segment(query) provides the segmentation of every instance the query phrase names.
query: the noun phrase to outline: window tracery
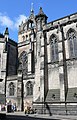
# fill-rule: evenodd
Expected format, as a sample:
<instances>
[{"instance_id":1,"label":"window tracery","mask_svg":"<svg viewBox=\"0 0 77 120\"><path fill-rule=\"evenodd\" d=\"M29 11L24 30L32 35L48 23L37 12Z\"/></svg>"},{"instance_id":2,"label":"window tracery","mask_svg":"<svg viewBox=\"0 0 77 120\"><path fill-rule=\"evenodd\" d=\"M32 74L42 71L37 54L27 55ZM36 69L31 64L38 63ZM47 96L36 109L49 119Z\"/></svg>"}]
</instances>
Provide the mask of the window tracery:
<instances>
[{"instance_id":1,"label":"window tracery","mask_svg":"<svg viewBox=\"0 0 77 120\"><path fill-rule=\"evenodd\" d=\"M28 57L27 52L23 51L20 55L19 60L19 69L21 69L23 74L23 75L27 75L28 69Z\"/></svg>"},{"instance_id":2,"label":"window tracery","mask_svg":"<svg viewBox=\"0 0 77 120\"><path fill-rule=\"evenodd\" d=\"M32 82L28 81L26 86L27 88L27 95L33 95L33 86Z\"/></svg>"},{"instance_id":3,"label":"window tracery","mask_svg":"<svg viewBox=\"0 0 77 120\"><path fill-rule=\"evenodd\" d=\"M69 31L67 33L67 37L69 45L69 53L70 57L77 57L77 37L76 33L73 29L69 29Z\"/></svg>"},{"instance_id":4,"label":"window tracery","mask_svg":"<svg viewBox=\"0 0 77 120\"><path fill-rule=\"evenodd\" d=\"M51 60L54 61L58 61L58 42L57 38L53 33L53 36L52 34L50 38L51 50Z\"/></svg>"}]
</instances>

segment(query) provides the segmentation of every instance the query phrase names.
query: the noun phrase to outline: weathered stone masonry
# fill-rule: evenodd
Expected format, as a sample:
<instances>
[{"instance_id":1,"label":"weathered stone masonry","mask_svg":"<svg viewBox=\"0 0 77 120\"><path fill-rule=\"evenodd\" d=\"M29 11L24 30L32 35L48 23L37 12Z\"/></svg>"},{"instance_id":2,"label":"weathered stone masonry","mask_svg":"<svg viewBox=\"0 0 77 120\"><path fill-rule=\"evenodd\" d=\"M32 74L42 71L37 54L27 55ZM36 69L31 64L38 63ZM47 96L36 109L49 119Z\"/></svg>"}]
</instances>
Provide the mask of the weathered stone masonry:
<instances>
[{"instance_id":1,"label":"weathered stone masonry","mask_svg":"<svg viewBox=\"0 0 77 120\"><path fill-rule=\"evenodd\" d=\"M73 14L57 20L47 23L47 17L43 11L41 7L37 15L34 15L34 10L32 9L29 17L23 24L23 21L19 27L18 36L18 44L9 38L9 34L8 29L5 30L5 34L4 35L0 34L0 87L0 96L2 96L3 96L3 103L5 103L5 97L8 104L10 102L15 105L16 105L18 110L26 109L28 107L36 108L38 113L61 114L77 114L77 108L76 110L77 100L77 13ZM0 104L2 104L1 101L2 101L1 97L0 98Z\"/></svg>"}]
</instances>

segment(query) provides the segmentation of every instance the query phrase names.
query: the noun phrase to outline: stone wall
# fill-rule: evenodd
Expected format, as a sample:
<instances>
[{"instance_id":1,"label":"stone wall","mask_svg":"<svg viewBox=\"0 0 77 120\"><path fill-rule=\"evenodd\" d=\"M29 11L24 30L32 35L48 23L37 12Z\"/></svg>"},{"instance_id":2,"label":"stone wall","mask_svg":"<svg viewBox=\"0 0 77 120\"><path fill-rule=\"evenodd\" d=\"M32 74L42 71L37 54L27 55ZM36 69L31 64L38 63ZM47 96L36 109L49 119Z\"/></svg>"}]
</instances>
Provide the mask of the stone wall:
<instances>
[{"instance_id":1,"label":"stone wall","mask_svg":"<svg viewBox=\"0 0 77 120\"><path fill-rule=\"evenodd\" d=\"M17 66L18 62L17 64L18 60L18 59L17 55L18 57L17 52L18 54L17 50L17 46L15 44L15 46L11 44L8 43L8 50L7 63L8 64L7 67L7 72L8 70L7 75L9 76L18 74L17 73Z\"/></svg>"}]
</instances>

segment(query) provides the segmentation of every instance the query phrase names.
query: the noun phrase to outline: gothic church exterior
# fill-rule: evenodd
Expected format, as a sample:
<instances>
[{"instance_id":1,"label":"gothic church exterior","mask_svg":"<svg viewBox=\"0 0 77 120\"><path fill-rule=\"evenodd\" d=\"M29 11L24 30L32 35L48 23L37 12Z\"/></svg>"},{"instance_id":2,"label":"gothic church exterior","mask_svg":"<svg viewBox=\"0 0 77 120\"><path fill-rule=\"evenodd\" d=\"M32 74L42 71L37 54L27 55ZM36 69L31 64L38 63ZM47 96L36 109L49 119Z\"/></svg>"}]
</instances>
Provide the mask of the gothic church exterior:
<instances>
[{"instance_id":1,"label":"gothic church exterior","mask_svg":"<svg viewBox=\"0 0 77 120\"><path fill-rule=\"evenodd\" d=\"M77 13L73 14L57 20L47 23L47 17L43 11L41 7L39 11L39 12L35 17L34 12L32 9L29 17L25 22L24 24L23 21L19 27L18 38L18 44L9 38L9 33L7 28L4 35L0 34L0 97L0 103L2 104L6 102L10 102L17 105L18 110L23 110L25 107L30 106L36 109L38 113L45 112L45 113L62 114L66 113L71 114L71 113L76 114L77 112L76 105L77 107ZM6 101L5 100L6 97Z\"/></svg>"}]
</instances>

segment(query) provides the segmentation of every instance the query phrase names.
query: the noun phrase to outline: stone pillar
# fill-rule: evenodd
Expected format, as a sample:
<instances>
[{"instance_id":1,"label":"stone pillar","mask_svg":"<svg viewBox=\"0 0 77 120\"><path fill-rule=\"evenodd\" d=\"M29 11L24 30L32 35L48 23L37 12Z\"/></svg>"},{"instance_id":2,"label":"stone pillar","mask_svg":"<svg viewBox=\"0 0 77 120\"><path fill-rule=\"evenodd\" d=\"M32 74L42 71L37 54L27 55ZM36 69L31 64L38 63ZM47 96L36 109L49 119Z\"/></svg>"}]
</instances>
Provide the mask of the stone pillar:
<instances>
[{"instance_id":1,"label":"stone pillar","mask_svg":"<svg viewBox=\"0 0 77 120\"><path fill-rule=\"evenodd\" d=\"M63 65L64 77L64 84L65 96L65 102L67 98L68 88L68 80L67 73L67 69L66 56L66 49L64 48L66 48L65 44L66 46L65 41L66 41L64 35L63 26L61 30L62 36L62 41L63 53Z\"/></svg>"},{"instance_id":2,"label":"stone pillar","mask_svg":"<svg viewBox=\"0 0 77 120\"><path fill-rule=\"evenodd\" d=\"M28 54L28 74L31 74L31 50Z\"/></svg>"},{"instance_id":3,"label":"stone pillar","mask_svg":"<svg viewBox=\"0 0 77 120\"><path fill-rule=\"evenodd\" d=\"M18 106L18 110L20 110L20 111L24 109L21 107L25 107L21 104L23 104L23 98L24 100L23 96L24 98L23 93L23 85L22 87L23 83L23 80L22 73L19 72L18 74L18 78L16 79L18 79L17 86L17 95L18 101L17 99L18 103L17 102Z\"/></svg>"},{"instance_id":4,"label":"stone pillar","mask_svg":"<svg viewBox=\"0 0 77 120\"><path fill-rule=\"evenodd\" d=\"M40 101L44 100L44 54L45 56L44 49L44 38L42 33L41 38L41 51L40 58L41 56L40 61L41 61L40 66L41 64L40 69Z\"/></svg>"},{"instance_id":5,"label":"stone pillar","mask_svg":"<svg viewBox=\"0 0 77 120\"><path fill-rule=\"evenodd\" d=\"M35 70L35 81L33 93L33 98L34 96L33 101L35 102L40 96L40 89L39 91L40 87L40 65L41 61L40 57L41 47L41 41L40 37L41 31L37 33L36 44L36 57Z\"/></svg>"},{"instance_id":6,"label":"stone pillar","mask_svg":"<svg viewBox=\"0 0 77 120\"><path fill-rule=\"evenodd\" d=\"M6 92L5 88L6 90L6 77L7 73L6 75L7 69L7 52L5 51L4 53L2 50L1 61L1 77L3 80L1 84L3 85L1 85L2 89L2 94L7 94L4 92Z\"/></svg>"},{"instance_id":7,"label":"stone pillar","mask_svg":"<svg viewBox=\"0 0 77 120\"><path fill-rule=\"evenodd\" d=\"M64 76L63 63L63 47L62 42L63 38L62 40L62 35L61 30L58 31L59 37L58 47L59 59L59 72L60 86L60 101L65 101L65 97L64 84Z\"/></svg>"},{"instance_id":8,"label":"stone pillar","mask_svg":"<svg viewBox=\"0 0 77 120\"><path fill-rule=\"evenodd\" d=\"M65 44L64 34L62 26L60 30L60 25L59 28L59 32L58 30L59 38L58 48L59 52L58 50L59 54L59 71L60 85L60 100L62 101L66 101L67 94L68 88L68 84L67 75L67 71L66 58Z\"/></svg>"},{"instance_id":9,"label":"stone pillar","mask_svg":"<svg viewBox=\"0 0 77 120\"><path fill-rule=\"evenodd\" d=\"M43 72L45 72L44 68L42 69L41 70L42 65L44 67L45 62L43 61L45 60L44 55L42 56L41 54L43 50L44 53L45 51L44 52L45 47L46 46L41 47L43 44L44 46L44 40L42 36L43 36L43 25L47 23L47 17L44 13L42 9L43 8L40 8L38 16L37 14L35 18L36 24L36 32L37 30L36 37L36 57L35 72L35 77L34 92L34 101L38 100L40 97L40 101L41 99L44 100L43 97L44 99L44 90L45 88L44 83L45 75L44 77L45 73Z\"/></svg>"},{"instance_id":10,"label":"stone pillar","mask_svg":"<svg viewBox=\"0 0 77 120\"><path fill-rule=\"evenodd\" d=\"M29 47L30 45L29 49L28 60L28 74L31 74L32 73L32 69L33 65L32 63L36 61L31 61L35 59L31 59L34 57L34 54L32 54L34 51L33 45L34 43L33 44L34 40L34 32L32 31L30 38L30 42Z\"/></svg>"}]
</instances>

